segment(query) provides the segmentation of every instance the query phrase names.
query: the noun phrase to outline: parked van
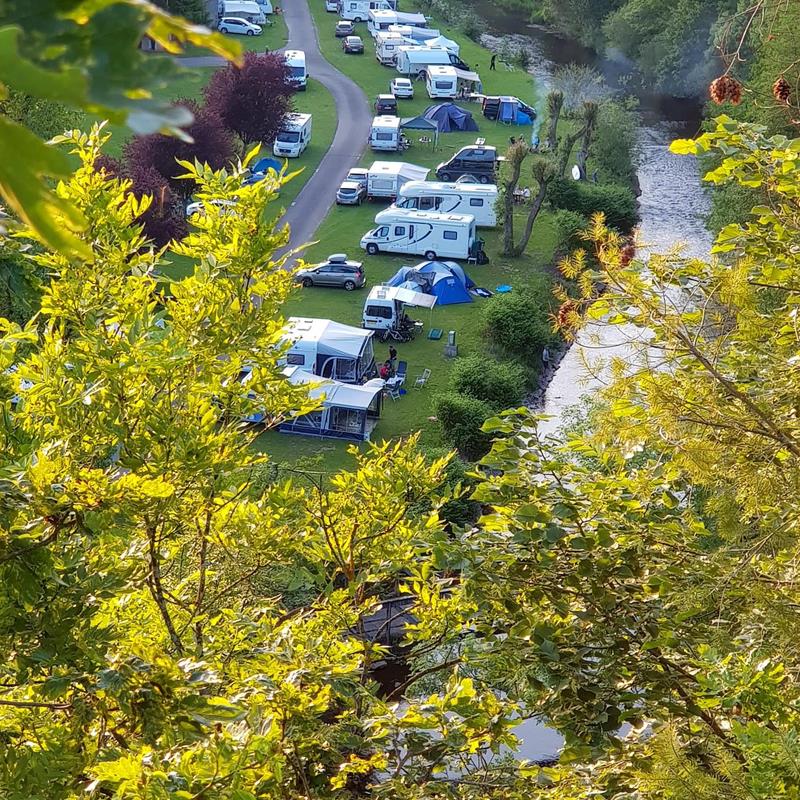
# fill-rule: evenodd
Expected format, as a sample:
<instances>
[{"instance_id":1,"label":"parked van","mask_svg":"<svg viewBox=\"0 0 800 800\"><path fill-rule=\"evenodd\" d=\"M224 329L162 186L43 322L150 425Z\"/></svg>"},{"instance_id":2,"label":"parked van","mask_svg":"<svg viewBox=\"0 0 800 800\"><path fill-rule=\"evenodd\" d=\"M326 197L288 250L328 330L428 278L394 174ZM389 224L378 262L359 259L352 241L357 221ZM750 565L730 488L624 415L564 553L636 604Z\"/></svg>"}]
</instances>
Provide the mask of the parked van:
<instances>
[{"instance_id":1,"label":"parked van","mask_svg":"<svg viewBox=\"0 0 800 800\"><path fill-rule=\"evenodd\" d=\"M365 302L362 314L362 328L378 331L378 337L384 341L391 332L402 334L407 318L406 309L410 307L420 307L430 309L436 304L437 297L407 288L378 285L372 287ZM401 335L390 337L396 339L403 340L407 338ZM409 334L408 339L412 338L413 334Z\"/></svg>"},{"instance_id":2,"label":"parked van","mask_svg":"<svg viewBox=\"0 0 800 800\"><path fill-rule=\"evenodd\" d=\"M307 81L308 75L306 67L306 57L304 51L300 50L286 50L284 54L286 63L290 71L290 79L296 86L298 90L305 91L307 87Z\"/></svg>"},{"instance_id":3,"label":"parked van","mask_svg":"<svg viewBox=\"0 0 800 800\"><path fill-rule=\"evenodd\" d=\"M380 252L422 255L430 261L439 258L472 259L484 264L483 241L477 237L475 219L471 215L441 214L431 212L411 211L391 208L378 213L375 218L377 227L369 231L361 239L360 244L371 256Z\"/></svg>"},{"instance_id":4,"label":"parked van","mask_svg":"<svg viewBox=\"0 0 800 800\"><path fill-rule=\"evenodd\" d=\"M498 161L496 147L476 144L463 147L447 161L439 164L436 170L436 175L441 181L448 182L455 180L464 175L470 175L483 184L495 183Z\"/></svg>"},{"instance_id":5,"label":"parked van","mask_svg":"<svg viewBox=\"0 0 800 800\"><path fill-rule=\"evenodd\" d=\"M443 98L448 99L453 99L457 97L458 91L458 77L455 69L452 66L430 65L426 73L426 89L430 98L435 99Z\"/></svg>"},{"instance_id":6,"label":"parked van","mask_svg":"<svg viewBox=\"0 0 800 800\"><path fill-rule=\"evenodd\" d=\"M303 113L290 113L285 115L273 145L273 155L281 157L299 157L311 141L312 129L312 115Z\"/></svg>"},{"instance_id":7,"label":"parked van","mask_svg":"<svg viewBox=\"0 0 800 800\"><path fill-rule=\"evenodd\" d=\"M392 10L396 8L397 0L339 0L339 16L343 19L347 19L356 22L362 22L367 21L370 10Z\"/></svg>"},{"instance_id":8,"label":"parked van","mask_svg":"<svg viewBox=\"0 0 800 800\"><path fill-rule=\"evenodd\" d=\"M429 66L436 65L457 67L463 70L467 69L466 65L456 56L442 48L433 48L418 46L403 46L398 48L395 66L398 72L404 75L425 78Z\"/></svg>"},{"instance_id":9,"label":"parked van","mask_svg":"<svg viewBox=\"0 0 800 800\"><path fill-rule=\"evenodd\" d=\"M369 142L371 149L378 151L396 151L400 150L400 119L396 116L383 115L374 117L370 131Z\"/></svg>"},{"instance_id":10,"label":"parked van","mask_svg":"<svg viewBox=\"0 0 800 800\"><path fill-rule=\"evenodd\" d=\"M398 209L474 215L477 227L494 227L497 222L495 206L497 201L498 191L496 185L488 185L465 183L452 183L420 181L408 181L400 187L395 205Z\"/></svg>"},{"instance_id":11,"label":"parked van","mask_svg":"<svg viewBox=\"0 0 800 800\"><path fill-rule=\"evenodd\" d=\"M376 58L382 65L394 66L397 53L397 48L401 46L412 44L413 42L405 37L393 32L381 32L375 35L375 52Z\"/></svg>"},{"instance_id":12,"label":"parked van","mask_svg":"<svg viewBox=\"0 0 800 800\"><path fill-rule=\"evenodd\" d=\"M339 4L338 0L325 0L325 7L327 12L338 12L339 8Z\"/></svg>"},{"instance_id":13,"label":"parked van","mask_svg":"<svg viewBox=\"0 0 800 800\"><path fill-rule=\"evenodd\" d=\"M254 0L224 0L221 9L221 16L226 17L235 17L245 19L250 22L255 24L262 25L266 23L266 16L264 12Z\"/></svg>"},{"instance_id":14,"label":"parked van","mask_svg":"<svg viewBox=\"0 0 800 800\"><path fill-rule=\"evenodd\" d=\"M417 13L404 13L389 9L370 9L367 20L367 29L374 38L380 32L387 32L390 26L399 24L411 27L425 27L428 21L424 15Z\"/></svg>"},{"instance_id":15,"label":"parked van","mask_svg":"<svg viewBox=\"0 0 800 800\"><path fill-rule=\"evenodd\" d=\"M367 195L369 199L387 199L394 200L398 195L400 187L408 181L425 181L429 172L427 168L404 162L377 161L372 164L367 172Z\"/></svg>"}]
</instances>

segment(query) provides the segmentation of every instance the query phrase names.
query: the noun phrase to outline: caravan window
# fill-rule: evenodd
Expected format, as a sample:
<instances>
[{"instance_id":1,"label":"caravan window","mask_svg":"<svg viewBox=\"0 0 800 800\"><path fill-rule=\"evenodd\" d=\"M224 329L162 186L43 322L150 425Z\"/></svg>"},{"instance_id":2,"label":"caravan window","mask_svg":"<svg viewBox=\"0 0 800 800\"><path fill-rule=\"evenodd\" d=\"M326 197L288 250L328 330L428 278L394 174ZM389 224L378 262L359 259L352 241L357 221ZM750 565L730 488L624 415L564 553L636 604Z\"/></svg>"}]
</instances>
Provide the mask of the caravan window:
<instances>
[{"instance_id":1,"label":"caravan window","mask_svg":"<svg viewBox=\"0 0 800 800\"><path fill-rule=\"evenodd\" d=\"M368 305L366 308L365 313L367 317L373 317L391 319L392 317L392 309L388 306L376 306Z\"/></svg>"},{"instance_id":2,"label":"caravan window","mask_svg":"<svg viewBox=\"0 0 800 800\"><path fill-rule=\"evenodd\" d=\"M286 359L287 365L305 365L305 356L302 354L288 353Z\"/></svg>"},{"instance_id":3,"label":"caravan window","mask_svg":"<svg viewBox=\"0 0 800 800\"><path fill-rule=\"evenodd\" d=\"M483 207L484 203L484 200L480 198L470 198L470 206L475 207Z\"/></svg>"},{"instance_id":4,"label":"caravan window","mask_svg":"<svg viewBox=\"0 0 800 800\"><path fill-rule=\"evenodd\" d=\"M435 88L445 90L452 89L452 81L440 81L436 80L435 83Z\"/></svg>"},{"instance_id":5,"label":"caravan window","mask_svg":"<svg viewBox=\"0 0 800 800\"><path fill-rule=\"evenodd\" d=\"M443 238L446 240L457 240L458 236L456 231L447 230L443 232Z\"/></svg>"},{"instance_id":6,"label":"caravan window","mask_svg":"<svg viewBox=\"0 0 800 800\"><path fill-rule=\"evenodd\" d=\"M397 236L405 236L405 232L406 232L405 226L395 226L394 231L394 235Z\"/></svg>"},{"instance_id":7,"label":"caravan window","mask_svg":"<svg viewBox=\"0 0 800 800\"><path fill-rule=\"evenodd\" d=\"M438 209L441 203L441 198L435 197L423 197L419 199L418 209L421 210L428 211Z\"/></svg>"},{"instance_id":8,"label":"caravan window","mask_svg":"<svg viewBox=\"0 0 800 800\"><path fill-rule=\"evenodd\" d=\"M390 132L386 133L377 132L375 135L375 139L379 141L392 141L395 137L394 133Z\"/></svg>"}]
</instances>

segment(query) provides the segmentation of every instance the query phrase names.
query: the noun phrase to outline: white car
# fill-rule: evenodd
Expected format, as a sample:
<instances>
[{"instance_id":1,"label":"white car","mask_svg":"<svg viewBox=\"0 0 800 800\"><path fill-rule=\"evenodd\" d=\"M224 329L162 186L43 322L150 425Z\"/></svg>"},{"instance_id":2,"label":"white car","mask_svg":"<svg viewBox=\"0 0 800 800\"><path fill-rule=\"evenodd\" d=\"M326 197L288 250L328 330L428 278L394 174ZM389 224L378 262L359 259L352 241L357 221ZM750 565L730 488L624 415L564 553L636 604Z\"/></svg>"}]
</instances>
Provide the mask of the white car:
<instances>
[{"instance_id":1,"label":"white car","mask_svg":"<svg viewBox=\"0 0 800 800\"><path fill-rule=\"evenodd\" d=\"M390 83L390 92L397 98L411 99L414 95L414 89L411 80L407 78L395 78Z\"/></svg>"},{"instance_id":2,"label":"white car","mask_svg":"<svg viewBox=\"0 0 800 800\"><path fill-rule=\"evenodd\" d=\"M223 33L227 33L253 36L262 34L262 30L261 26L250 22L242 18L234 17L224 17L219 20L218 30Z\"/></svg>"}]
</instances>

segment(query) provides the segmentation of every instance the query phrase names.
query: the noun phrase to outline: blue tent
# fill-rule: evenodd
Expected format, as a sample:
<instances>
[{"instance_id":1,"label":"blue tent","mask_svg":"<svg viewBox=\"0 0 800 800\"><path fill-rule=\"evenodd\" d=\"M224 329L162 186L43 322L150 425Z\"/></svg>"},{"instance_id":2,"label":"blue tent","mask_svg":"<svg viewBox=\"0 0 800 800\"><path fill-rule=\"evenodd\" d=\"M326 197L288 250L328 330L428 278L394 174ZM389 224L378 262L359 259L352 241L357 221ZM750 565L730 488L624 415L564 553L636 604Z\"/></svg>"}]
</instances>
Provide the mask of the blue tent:
<instances>
[{"instance_id":1,"label":"blue tent","mask_svg":"<svg viewBox=\"0 0 800 800\"><path fill-rule=\"evenodd\" d=\"M452 103L443 103L430 106L425 110L423 117L436 123L440 132L464 131L478 131L478 127L470 112L463 109Z\"/></svg>"},{"instance_id":2,"label":"blue tent","mask_svg":"<svg viewBox=\"0 0 800 800\"><path fill-rule=\"evenodd\" d=\"M432 295L437 298L437 305L445 305L472 302L473 299L469 291L475 284L457 263L450 261L427 261L419 264L414 267L403 267L387 282L389 286L398 286Z\"/></svg>"}]
</instances>

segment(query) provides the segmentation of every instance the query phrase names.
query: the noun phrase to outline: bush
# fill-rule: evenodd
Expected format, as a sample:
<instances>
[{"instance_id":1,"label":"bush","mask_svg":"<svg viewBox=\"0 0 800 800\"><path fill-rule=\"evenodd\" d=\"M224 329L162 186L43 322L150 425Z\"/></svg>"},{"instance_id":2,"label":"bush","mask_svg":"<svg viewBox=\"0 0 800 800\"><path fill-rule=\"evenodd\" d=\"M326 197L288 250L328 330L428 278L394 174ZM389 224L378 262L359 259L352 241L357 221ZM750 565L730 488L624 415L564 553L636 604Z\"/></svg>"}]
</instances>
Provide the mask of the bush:
<instances>
[{"instance_id":1,"label":"bush","mask_svg":"<svg viewBox=\"0 0 800 800\"><path fill-rule=\"evenodd\" d=\"M518 406L521 401L527 385L527 372L521 365L511 362L497 362L481 356L472 356L467 358L459 358L454 365L451 377L453 388L460 393L485 402L493 409L497 411Z\"/></svg>"},{"instance_id":2,"label":"bush","mask_svg":"<svg viewBox=\"0 0 800 800\"><path fill-rule=\"evenodd\" d=\"M556 234L556 242L555 253L557 257L563 257L578 249L586 247L586 243L582 237L582 233L586 230L589 224L589 220L578 212L560 209L553 213L553 224Z\"/></svg>"},{"instance_id":3,"label":"bush","mask_svg":"<svg viewBox=\"0 0 800 800\"><path fill-rule=\"evenodd\" d=\"M481 512L480 504L470 498L472 489L477 481L467 473L471 467L461 458L457 456L450 459L445 471L444 487L452 489L459 484L469 492L465 495L448 501L439 509L439 515L441 519L453 526L461 527L475 523L479 517ZM445 456L450 452L449 448L439 447L422 447L421 450L430 462ZM431 503L428 499L420 509L420 513L428 513L431 509Z\"/></svg>"},{"instance_id":4,"label":"bush","mask_svg":"<svg viewBox=\"0 0 800 800\"><path fill-rule=\"evenodd\" d=\"M439 395L434 399L434 407L444 440L468 460L478 460L490 450L491 440L489 435L481 431L482 424L493 415L491 407L483 401L453 392Z\"/></svg>"},{"instance_id":5,"label":"bush","mask_svg":"<svg viewBox=\"0 0 800 800\"><path fill-rule=\"evenodd\" d=\"M629 234L638 221L638 214L635 196L631 190L622 186L611 184L599 184L563 179L557 179L552 182L548 191L548 200L553 208L574 211L588 218L599 212L604 212L607 224L625 234Z\"/></svg>"},{"instance_id":6,"label":"bush","mask_svg":"<svg viewBox=\"0 0 800 800\"><path fill-rule=\"evenodd\" d=\"M541 299L531 294L513 292L508 294L498 294L489 299L484 305L482 319L484 330L492 345L507 354L532 367L538 366L543 347L551 343L554 338L547 308L543 307Z\"/></svg>"},{"instance_id":7,"label":"bush","mask_svg":"<svg viewBox=\"0 0 800 800\"><path fill-rule=\"evenodd\" d=\"M606 101L600 105L597 120L597 125L591 148L591 169L597 171L600 183L617 183L627 186L633 186L635 180L638 161L637 130L638 123L637 114L632 105L615 101Z\"/></svg>"}]
</instances>

